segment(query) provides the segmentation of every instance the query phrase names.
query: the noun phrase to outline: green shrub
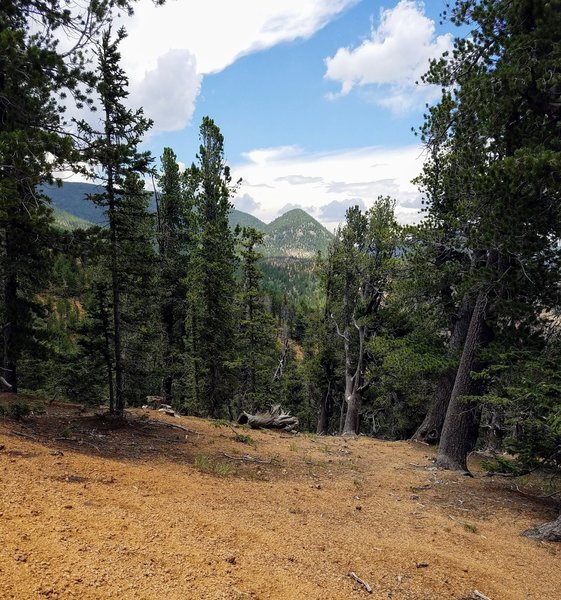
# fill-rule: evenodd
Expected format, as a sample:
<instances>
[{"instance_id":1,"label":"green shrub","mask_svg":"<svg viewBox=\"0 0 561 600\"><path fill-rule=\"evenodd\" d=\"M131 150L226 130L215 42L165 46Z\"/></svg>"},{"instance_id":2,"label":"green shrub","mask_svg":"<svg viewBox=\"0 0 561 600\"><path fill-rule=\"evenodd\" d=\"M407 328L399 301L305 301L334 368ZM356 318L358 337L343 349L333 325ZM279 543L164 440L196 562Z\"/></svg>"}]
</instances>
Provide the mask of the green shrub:
<instances>
[{"instance_id":1,"label":"green shrub","mask_svg":"<svg viewBox=\"0 0 561 600\"><path fill-rule=\"evenodd\" d=\"M15 420L20 420L27 416L31 413L31 407L27 401L23 400L20 400L13 402L6 407L5 408L5 415Z\"/></svg>"}]
</instances>

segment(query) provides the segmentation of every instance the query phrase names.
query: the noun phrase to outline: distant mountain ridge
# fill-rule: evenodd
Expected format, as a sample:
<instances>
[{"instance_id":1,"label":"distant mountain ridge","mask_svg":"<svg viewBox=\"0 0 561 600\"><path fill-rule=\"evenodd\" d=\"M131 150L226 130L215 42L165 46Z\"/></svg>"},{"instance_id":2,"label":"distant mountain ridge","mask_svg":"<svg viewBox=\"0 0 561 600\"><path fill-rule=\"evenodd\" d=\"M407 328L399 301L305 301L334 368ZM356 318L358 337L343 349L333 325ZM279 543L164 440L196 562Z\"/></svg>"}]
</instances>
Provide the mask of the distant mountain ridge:
<instances>
[{"instance_id":1,"label":"distant mountain ridge","mask_svg":"<svg viewBox=\"0 0 561 600\"><path fill-rule=\"evenodd\" d=\"M230 226L252 227L265 233L265 243L261 251L266 257L287 257L311 259L319 252L325 254L333 235L322 225L302 209L290 210L268 224L248 213L233 208L230 215ZM102 188L98 185L76 182L65 182L62 186L48 185L43 187L43 191L52 201L55 211L55 216L62 226L69 225L71 229L80 226L87 226L87 223L102 225L107 222L102 208L87 200L87 197L100 192ZM73 222L70 216L76 217Z\"/></svg>"}]
</instances>

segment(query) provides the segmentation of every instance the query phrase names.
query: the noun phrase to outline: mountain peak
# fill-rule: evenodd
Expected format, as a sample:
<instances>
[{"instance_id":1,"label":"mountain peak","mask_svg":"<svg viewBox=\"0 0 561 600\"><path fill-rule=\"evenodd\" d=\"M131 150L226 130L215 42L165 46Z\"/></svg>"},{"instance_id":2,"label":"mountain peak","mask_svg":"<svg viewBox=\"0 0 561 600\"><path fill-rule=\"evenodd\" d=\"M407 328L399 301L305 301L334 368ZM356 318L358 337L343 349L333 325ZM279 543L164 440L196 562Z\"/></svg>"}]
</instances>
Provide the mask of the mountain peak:
<instances>
[{"instance_id":1,"label":"mountain peak","mask_svg":"<svg viewBox=\"0 0 561 600\"><path fill-rule=\"evenodd\" d=\"M320 251L325 254L333 235L302 208L293 208L267 224L250 214L234 209L230 212L230 226L252 227L265 233L265 242L262 252L267 257L313 258ZM62 187L52 186L43 186L44 193L52 199L53 206L58 210L58 218L62 227L87 226L86 221L93 224L104 224L106 219L102 209L87 199L88 195L97 193L101 190L97 185L85 183L67 182ZM72 220L72 216L80 218Z\"/></svg>"},{"instance_id":2,"label":"mountain peak","mask_svg":"<svg viewBox=\"0 0 561 600\"><path fill-rule=\"evenodd\" d=\"M269 224L265 243L267 254L271 256L290 256L300 258L312 258L320 251L325 254L328 246L333 236L330 232L303 209L295 208L283 214Z\"/></svg>"}]
</instances>

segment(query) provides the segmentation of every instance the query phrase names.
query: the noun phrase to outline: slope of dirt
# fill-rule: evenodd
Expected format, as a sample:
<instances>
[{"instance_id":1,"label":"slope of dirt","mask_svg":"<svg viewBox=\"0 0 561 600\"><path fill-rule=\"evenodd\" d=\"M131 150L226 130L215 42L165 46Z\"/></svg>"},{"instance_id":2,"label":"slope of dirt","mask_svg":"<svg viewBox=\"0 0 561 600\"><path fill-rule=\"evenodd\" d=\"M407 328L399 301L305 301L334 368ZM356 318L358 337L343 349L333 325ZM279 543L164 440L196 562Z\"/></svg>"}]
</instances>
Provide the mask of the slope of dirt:
<instances>
[{"instance_id":1,"label":"slope of dirt","mask_svg":"<svg viewBox=\"0 0 561 600\"><path fill-rule=\"evenodd\" d=\"M391 443L362 438L350 440L241 429L192 418L168 418L154 411L131 410L124 426L69 405L50 406L45 415L33 416L19 423L0 417L0 598L5 599L200 599L342 599L368 597L367 590L348 575L352 571L372 586L372 597L414 600L467 599L477 590L493 600L555 600L561 597L561 546L521 538L521 530L555 516L555 507L508 490L507 483L484 476L477 469L474 480L431 468L432 449L411 443ZM164 423L180 424L189 431L170 427Z\"/></svg>"}]
</instances>

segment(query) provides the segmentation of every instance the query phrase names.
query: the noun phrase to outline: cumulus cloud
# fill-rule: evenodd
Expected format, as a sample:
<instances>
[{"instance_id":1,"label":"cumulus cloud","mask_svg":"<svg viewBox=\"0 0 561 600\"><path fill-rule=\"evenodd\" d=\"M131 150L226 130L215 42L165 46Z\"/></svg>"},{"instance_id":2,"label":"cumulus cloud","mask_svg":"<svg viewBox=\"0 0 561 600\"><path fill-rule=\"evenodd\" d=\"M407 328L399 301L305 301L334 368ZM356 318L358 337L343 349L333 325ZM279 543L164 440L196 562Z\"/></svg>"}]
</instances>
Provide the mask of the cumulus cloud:
<instances>
[{"instance_id":1,"label":"cumulus cloud","mask_svg":"<svg viewBox=\"0 0 561 600\"><path fill-rule=\"evenodd\" d=\"M278 210L278 214L281 215L291 210L296 209L301 209L306 210L303 205L294 203L287 203Z\"/></svg>"},{"instance_id":2,"label":"cumulus cloud","mask_svg":"<svg viewBox=\"0 0 561 600\"><path fill-rule=\"evenodd\" d=\"M121 45L123 64L130 79L131 89L134 93L134 105L143 104L146 112L154 121L159 130L171 131L181 129L189 122L199 90L202 76L222 71L242 56L269 48L281 43L308 38L359 0L258 0L242 0L168 1L162 6L155 6L153 0L139 0L135 5L134 16L121 18L129 34Z\"/></svg>"},{"instance_id":3,"label":"cumulus cloud","mask_svg":"<svg viewBox=\"0 0 561 600\"><path fill-rule=\"evenodd\" d=\"M195 102L200 90L201 80L201 75L197 72L196 57L187 50L171 50L158 58L156 68L146 71L142 80L133 83L131 91L131 100L134 104L144 106L147 116L154 120L154 132L180 130L190 123L195 107Z\"/></svg>"},{"instance_id":4,"label":"cumulus cloud","mask_svg":"<svg viewBox=\"0 0 561 600\"><path fill-rule=\"evenodd\" d=\"M358 0L261 0L237 0L169 1L162 6L154 6L153 0L140 0L135 6L135 16L125 21L129 35L122 46L123 56L133 72L142 72L147 68L154 68L158 57L164 55L171 49L187 49L196 56L200 74L216 73L224 69L241 56L286 42L308 38L349 7L356 4Z\"/></svg>"},{"instance_id":5,"label":"cumulus cloud","mask_svg":"<svg viewBox=\"0 0 561 600\"><path fill-rule=\"evenodd\" d=\"M260 208L260 203L256 201L253 197L246 193L241 196L235 197L233 201L234 204L237 209L246 212L251 212L256 210Z\"/></svg>"},{"instance_id":6,"label":"cumulus cloud","mask_svg":"<svg viewBox=\"0 0 561 600\"><path fill-rule=\"evenodd\" d=\"M342 221L345 217L347 209L354 206L358 206L362 210L367 209L361 198L351 198L338 201L335 200L321 207L319 214L322 219L329 222L338 221Z\"/></svg>"},{"instance_id":7,"label":"cumulus cloud","mask_svg":"<svg viewBox=\"0 0 561 600\"><path fill-rule=\"evenodd\" d=\"M378 28L372 31L371 37L355 48L340 48L333 57L325 58L326 68L325 78L342 84L338 94L330 94L330 98L348 94L355 87L368 88L366 96L380 105L388 108L395 112L404 112L436 97L437 91L431 86L415 86L415 82L427 70L430 58L438 57L452 48L452 34L435 36L435 22L424 15L424 3L413 0L402 0L392 9L382 9Z\"/></svg>"}]
</instances>

